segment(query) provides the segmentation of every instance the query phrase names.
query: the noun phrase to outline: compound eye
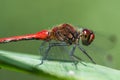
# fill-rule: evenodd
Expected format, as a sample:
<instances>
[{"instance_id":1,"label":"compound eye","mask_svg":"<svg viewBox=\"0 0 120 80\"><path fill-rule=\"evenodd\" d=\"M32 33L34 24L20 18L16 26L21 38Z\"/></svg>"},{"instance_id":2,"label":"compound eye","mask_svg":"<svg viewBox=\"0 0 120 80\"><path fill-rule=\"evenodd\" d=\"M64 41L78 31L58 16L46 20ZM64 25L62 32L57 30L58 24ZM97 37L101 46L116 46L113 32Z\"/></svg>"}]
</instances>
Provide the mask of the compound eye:
<instances>
[{"instance_id":1,"label":"compound eye","mask_svg":"<svg viewBox=\"0 0 120 80\"><path fill-rule=\"evenodd\" d=\"M83 29L81 37L82 43L82 44L87 46L91 44L91 43L94 39L95 35L94 34L91 30L85 29Z\"/></svg>"}]
</instances>

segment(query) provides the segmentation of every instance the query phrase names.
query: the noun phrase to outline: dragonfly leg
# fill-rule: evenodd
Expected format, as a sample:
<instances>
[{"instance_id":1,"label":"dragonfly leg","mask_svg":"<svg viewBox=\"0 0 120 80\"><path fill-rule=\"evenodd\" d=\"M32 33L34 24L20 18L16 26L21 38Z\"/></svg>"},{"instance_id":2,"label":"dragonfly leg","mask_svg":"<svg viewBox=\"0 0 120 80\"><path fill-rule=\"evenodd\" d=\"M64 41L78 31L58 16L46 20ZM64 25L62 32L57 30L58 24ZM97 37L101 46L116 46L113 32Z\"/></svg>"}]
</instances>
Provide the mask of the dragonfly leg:
<instances>
[{"instance_id":1,"label":"dragonfly leg","mask_svg":"<svg viewBox=\"0 0 120 80\"><path fill-rule=\"evenodd\" d=\"M80 59L80 63L86 66L86 65L81 62L82 60L83 62L83 60L75 55L74 54L75 48L76 50L76 45L74 45L70 53L70 55L72 59L73 60L75 65L79 64L78 63L78 61L75 61L74 58L78 59L79 61Z\"/></svg>"},{"instance_id":2,"label":"dragonfly leg","mask_svg":"<svg viewBox=\"0 0 120 80\"><path fill-rule=\"evenodd\" d=\"M78 43L78 48L90 59L92 63L97 64L95 62L88 54L85 50L86 49L82 48Z\"/></svg>"},{"instance_id":3,"label":"dragonfly leg","mask_svg":"<svg viewBox=\"0 0 120 80\"><path fill-rule=\"evenodd\" d=\"M51 49L52 46L49 44L49 46L46 50L44 56L42 58L40 65L43 64L43 61L46 60L47 57L50 49Z\"/></svg>"}]
</instances>

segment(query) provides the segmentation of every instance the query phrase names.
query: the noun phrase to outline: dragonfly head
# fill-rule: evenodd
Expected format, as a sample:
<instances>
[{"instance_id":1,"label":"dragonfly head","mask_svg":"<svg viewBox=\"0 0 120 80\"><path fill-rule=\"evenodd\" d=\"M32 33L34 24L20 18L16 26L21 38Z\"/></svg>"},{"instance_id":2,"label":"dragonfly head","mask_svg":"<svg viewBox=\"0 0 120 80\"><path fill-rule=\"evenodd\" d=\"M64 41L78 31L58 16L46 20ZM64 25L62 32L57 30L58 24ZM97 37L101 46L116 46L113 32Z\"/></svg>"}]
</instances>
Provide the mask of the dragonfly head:
<instances>
[{"instance_id":1,"label":"dragonfly head","mask_svg":"<svg viewBox=\"0 0 120 80\"><path fill-rule=\"evenodd\" d=\"M92 31L88 29L82 29L82 31L80 35L80 38L82 42L82 44L87 46L90 45L93 40L94 40L95 36L93 32L94 31Z\"/></svg>"}]
</instances>

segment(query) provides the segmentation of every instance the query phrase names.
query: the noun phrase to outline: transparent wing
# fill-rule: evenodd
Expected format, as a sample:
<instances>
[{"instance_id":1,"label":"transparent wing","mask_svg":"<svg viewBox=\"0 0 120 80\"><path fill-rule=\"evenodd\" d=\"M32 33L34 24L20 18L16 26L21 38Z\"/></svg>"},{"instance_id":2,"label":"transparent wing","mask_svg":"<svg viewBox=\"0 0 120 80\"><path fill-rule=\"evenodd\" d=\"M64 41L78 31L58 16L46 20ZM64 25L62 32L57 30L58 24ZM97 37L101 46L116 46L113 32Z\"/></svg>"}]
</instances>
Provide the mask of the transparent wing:
<instances>
[{"instance_id":1,"label":"transparent wing","mask_svg":"<svg viewBox=\"0 0 120 80\"><path fill-rule=\"evenodd\" d=\"M115 45L117 41L116 40L116 36L112 35L108 36L110 35L104 35L97 33L96 32L95 36L96 34L95 39L89 46L83 46L82 44L82 46L87 52L95 61L97 63L102 64L107 60L105 59L107 54L109 54L109 49L110 51L113 47L114 48Z\"/></svg>"},{"instance_id":2,"label":"transparent wing","mask_svg":"<svg viewBox=\"0 0 120 80\"><path fill-rule=\"evenodd\" d=\"M96 37L95 35L95 40L88 46L84 46L85 49L92 51L95 53L95 52L98 53L104 53L108 51L114 47L116 43L116 37L117 36L113 35L108 36L110 35L104 35L97 33L95 33Z\"/></svg>"},{"instance_id":3,"label":"transparent wing","mask_svg":"<svg viewBox=\"0 0 120 80\"><path fill-rule=\"evenodd\" d=\"M53 60L66 61L72 61L72 59L71 59L69 54L72 48L72 46L55 46L51 47L51 48L48 52L47 58L45 59L49 60ZM43 42L40 47L40 55L45 56L46 52L49 47L49 44L52 43L59 43L61 42L52 41L50 42Z\"/></svg>"}]
</instances>

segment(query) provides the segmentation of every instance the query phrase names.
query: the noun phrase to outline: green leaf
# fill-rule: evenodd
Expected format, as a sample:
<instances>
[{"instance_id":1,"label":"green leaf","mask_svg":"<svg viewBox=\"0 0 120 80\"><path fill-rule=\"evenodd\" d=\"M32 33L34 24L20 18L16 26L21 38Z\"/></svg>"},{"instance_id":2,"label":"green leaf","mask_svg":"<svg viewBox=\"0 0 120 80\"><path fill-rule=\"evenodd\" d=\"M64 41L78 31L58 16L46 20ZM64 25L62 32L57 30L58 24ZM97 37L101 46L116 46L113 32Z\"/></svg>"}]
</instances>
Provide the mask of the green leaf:
<instances>
[{"instance_id":1,"label":"green leaf","mask_svg":"<svg viewBox=\"0 0 120 80\"><path fill-rule=\"evenodd\" d=\"M73 63L69 62L65 62L51 61L47 61L46 59L42 65L38 65L40 64L40 56L37 56L24 53L23 55L23 53L19 53L4 51L0 51L0 65L2 68L6 68L18 71L25 72L40 76L41 77L44 79L44 78L48 80L118 80L120 77L120 71L118 70L117 70L110 68L102 66L95 64L88 63L82 62L86 65L84 65L80 63L79 62L76 69L76 67Z\"/></svg>"}]
</instances>

